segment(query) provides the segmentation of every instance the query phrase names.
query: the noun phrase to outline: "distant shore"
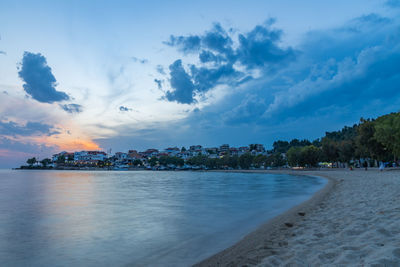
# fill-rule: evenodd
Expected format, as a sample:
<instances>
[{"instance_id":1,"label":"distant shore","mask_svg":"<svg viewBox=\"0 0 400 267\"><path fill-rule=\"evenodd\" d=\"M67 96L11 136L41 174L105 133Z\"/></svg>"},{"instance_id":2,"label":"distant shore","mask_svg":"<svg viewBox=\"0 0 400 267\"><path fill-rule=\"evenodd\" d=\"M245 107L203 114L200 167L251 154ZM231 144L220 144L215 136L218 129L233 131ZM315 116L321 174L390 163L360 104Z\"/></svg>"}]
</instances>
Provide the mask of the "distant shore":
<instances>
[{"instance_id":1,"label":"distant shore","mask_svg":"<svg viewBox=\"0 0 400 267\"><path fill-rule=\"evenodd\" d=\"M385 171L381 172L376 169L348 171L343 169L341 170L295 171L276 171L240 170L240 172L262 172L317 176L329 179L327 185L307 201L274 218L246 236L236 244L202 261L194 266L272 266L289 265L293 266L350 265L363 265L378 264L383 266L400 265L400 231L398 224L400 217L400 171Z\"/></svg>"}]
</instances>

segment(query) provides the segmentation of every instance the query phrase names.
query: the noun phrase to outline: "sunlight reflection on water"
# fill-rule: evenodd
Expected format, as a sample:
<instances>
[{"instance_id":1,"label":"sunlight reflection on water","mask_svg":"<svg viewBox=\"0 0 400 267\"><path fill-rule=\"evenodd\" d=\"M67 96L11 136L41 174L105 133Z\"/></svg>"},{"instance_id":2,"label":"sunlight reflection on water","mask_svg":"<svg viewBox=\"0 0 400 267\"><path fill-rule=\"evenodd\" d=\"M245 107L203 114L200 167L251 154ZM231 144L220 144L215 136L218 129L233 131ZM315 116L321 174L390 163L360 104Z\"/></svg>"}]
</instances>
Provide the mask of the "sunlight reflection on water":
<instances>
[{"instance_id":1,"label":"sunlight reflection on water","mask_svg":"<svg viewBox=\"0 0 400 267\"><path fill-rule=\"evenodd\" d=\"M150 172L144 171L128 172L44 171L0 171L0 257L1 265L58 266L83 265L87 266L112 265L188 266L232 244L268 219L308 198L325 184L325 180L313 177L302 177L282 175L227 173L185 172Z\"/></svg>"}]
</instances>

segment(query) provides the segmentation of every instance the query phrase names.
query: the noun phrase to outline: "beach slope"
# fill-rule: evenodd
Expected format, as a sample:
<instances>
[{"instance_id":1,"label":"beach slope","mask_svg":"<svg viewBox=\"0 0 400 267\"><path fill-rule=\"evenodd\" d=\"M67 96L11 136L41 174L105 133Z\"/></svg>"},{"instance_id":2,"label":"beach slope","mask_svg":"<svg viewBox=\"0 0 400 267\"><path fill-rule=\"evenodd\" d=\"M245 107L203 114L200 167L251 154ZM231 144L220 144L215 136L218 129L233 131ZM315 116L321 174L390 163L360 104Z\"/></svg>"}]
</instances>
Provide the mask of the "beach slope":
<instances>
[{"instance_id":1,"label":"beach slope","mask_svg":"<svg viewBox=\"0 0 400 267\"><path fill-rule=\"evenodd\" d=\"M352 265L400 266L400 171L395 171L359 170L353 171L341 170L331 171L290 172L296 174L321 176L329 179L327 186L316 194L308 201L271 220L245 237L235 245L201 262L196 266L276 266L289 265L293 266Z\"/></svg>"}]
</instances>

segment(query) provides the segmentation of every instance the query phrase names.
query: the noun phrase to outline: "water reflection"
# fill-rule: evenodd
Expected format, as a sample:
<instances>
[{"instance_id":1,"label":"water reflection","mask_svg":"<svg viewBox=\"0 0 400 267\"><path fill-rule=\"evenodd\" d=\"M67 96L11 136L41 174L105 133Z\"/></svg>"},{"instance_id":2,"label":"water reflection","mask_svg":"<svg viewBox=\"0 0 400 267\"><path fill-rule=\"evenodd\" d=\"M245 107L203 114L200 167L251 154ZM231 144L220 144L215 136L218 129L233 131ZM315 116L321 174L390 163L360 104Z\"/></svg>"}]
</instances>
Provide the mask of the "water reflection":
<instances>
[{"instance_id":1,"label":"water reflection","mask_svg":"<svg viewBox=\"0 0 400 267\"><path fill-rule=\"evenodd\" d=\"M11 171L0 173L0 258L2 265L27 265L32 266L55 265L114 265L187 266L232 244L267 219L307 198L324 184L320 179L280 175L185 172L97 172L47 171Z\"/></svg>"}]
</instances>

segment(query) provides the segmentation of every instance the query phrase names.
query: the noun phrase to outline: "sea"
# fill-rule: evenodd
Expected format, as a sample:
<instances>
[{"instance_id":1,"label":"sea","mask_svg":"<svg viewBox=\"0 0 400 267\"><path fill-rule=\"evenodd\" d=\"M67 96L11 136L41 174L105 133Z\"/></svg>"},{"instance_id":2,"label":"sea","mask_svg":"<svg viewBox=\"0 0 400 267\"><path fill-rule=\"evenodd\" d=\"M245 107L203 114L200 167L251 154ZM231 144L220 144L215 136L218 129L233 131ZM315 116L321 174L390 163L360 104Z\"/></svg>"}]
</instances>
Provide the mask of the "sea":
<instances>
[{"instance_id":1,"label":"sea","mask_svg":"<svg viewBox=\"0 0 400 267\"><path fill-rule=\"evenodd\" d=\"M326 180L318 177L279 174L184 171L68 171L46 170L0 170L0 266L190 266L232 245L264 223L294 206L308 199L326 184Z\"/></svg>"}]
</instances>

